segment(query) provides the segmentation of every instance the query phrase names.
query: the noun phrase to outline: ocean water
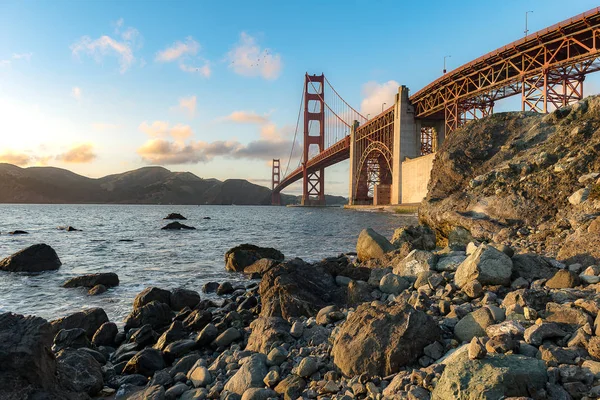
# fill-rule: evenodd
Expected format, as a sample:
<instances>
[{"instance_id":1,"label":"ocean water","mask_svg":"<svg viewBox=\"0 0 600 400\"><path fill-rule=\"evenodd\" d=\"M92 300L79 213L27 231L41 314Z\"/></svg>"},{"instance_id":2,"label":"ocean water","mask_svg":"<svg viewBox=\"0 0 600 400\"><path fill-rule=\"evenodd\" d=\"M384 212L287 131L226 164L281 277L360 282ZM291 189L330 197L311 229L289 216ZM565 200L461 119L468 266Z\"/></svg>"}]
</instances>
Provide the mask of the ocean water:
<instances>
[{"instance_id":1,"label":"ocean water","mask_svg":"<svg viewBox=\"0 0 600 400\"><path fill-rule=\"evenodd\" d=\"M0 205L0 259L33 244L46 243L54 248L63 264L58 271L50 271L33 275L0 271L0 312L7 311L53 319L90 307L103 307L111 321L120 323L130 311L135 295L149 285L170 289L182 287L201 292L202 285L209 281L245 281L243 274L226 272L224 268L224 252L242 242L277 248L288 258L299 257L309 262L355 250L356 240L361 229L371 227L389 238L396 227L415 223L414 217L378 212L360 212L336 208L299 208L248 206L167 206L121 205ZM62 283L71 277L97 272L116 272L120 279L120 285L99 296L89 296L84 288L61 288ZM190 231L167 231L159 229L168 223L163 218L171 212L179 212L189 219L183 222L198 229ZM57 227L71 225L82 232L67 232ZM26 230L28 235L8 235L7 231Z\"/></svg>"}]
</instances>

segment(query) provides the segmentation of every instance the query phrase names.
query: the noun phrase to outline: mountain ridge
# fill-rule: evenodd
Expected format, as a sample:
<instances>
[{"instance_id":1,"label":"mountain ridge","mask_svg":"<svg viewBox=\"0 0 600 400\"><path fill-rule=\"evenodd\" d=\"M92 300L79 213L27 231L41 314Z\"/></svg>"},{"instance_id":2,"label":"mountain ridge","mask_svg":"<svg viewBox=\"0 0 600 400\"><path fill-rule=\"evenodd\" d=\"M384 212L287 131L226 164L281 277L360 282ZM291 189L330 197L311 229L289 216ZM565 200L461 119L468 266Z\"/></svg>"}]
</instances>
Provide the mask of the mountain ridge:
<instances>
[{"instance_id":1,"label":"mountain ridge","mask_svg":"<svg viewBox=\"0 0 600 400\"><path fill-rule=\"evenodd\" d=\"M0 203L43 204L176 204L267 205L271 203L271 190L243 179L229 179L222 181L214 178L204 179L190 172L174 172L159 166L150 166L97 178L91 178L80 175L66 169L54 167L33 167L23 168L12 164L0 163ZM297 204L300 200L299 196L282 195L282 204ZM327 204L345 204L345 198L338 196L326 196Z\"/></svg>"}]
</instances>

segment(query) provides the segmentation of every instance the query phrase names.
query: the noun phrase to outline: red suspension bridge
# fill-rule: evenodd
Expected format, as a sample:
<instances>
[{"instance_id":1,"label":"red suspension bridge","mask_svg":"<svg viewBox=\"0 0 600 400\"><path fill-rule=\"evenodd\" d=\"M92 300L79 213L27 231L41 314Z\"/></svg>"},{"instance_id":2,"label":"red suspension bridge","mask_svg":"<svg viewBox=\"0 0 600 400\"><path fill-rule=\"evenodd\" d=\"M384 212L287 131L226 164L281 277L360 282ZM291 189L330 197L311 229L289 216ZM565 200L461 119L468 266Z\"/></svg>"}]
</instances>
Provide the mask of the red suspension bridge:
<instances>
[{"instance_id":1,"label":"red suspension bridge","mask_svg":"<svg viewBox=\"0 0 600 400\"><path fill-rule=\"evenodd\" d=\"M350 158L350 204L394 204L418 202L425 196L433 155L446 136L470 120L481 118L491 114L496 101L520 94L522 111L548 112L583 99L583 83L586 75L600 70L600 11L599 7L532 34L487 54L446 74L409 97L408 88L401 86L392 106L368 120L341 97L324 75L305 75L301 104L293 146L299 146L303 149L299 165L290 171L290 162L294 151L293 147L281 179L280 159L274 159L272 173L273 205L280 205L280 191L302 178L302 205L325 205L324 168ZM301 117L303 121L302 135L298 135Z\"/></svg>"}]
</instances>

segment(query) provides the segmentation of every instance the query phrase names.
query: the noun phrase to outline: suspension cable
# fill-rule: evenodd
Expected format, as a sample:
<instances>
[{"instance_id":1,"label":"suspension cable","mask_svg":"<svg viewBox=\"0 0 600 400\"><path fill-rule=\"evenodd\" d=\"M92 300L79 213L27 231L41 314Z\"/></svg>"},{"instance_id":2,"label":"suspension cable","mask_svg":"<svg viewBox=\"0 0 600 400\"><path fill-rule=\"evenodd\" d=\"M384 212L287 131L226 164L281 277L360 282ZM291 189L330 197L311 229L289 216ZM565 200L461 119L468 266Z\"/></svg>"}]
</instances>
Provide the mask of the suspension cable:
<instances>
[{"instance_id":1,"label":"suspension cable","mask_svg":"<svg viewBox=\"0 0 600 400\"><path fill-rule=\"evenodd\" d=\"M325 82L326 81L334 92L344 103L344 104L361 117L365 120L367 120L367 118L357 111L342 98L344 97L341 97L332 85L324 75Z\"/></svg>"},{"instance_id":2,"label":"suspension cable","mask_svg":"<svg viewBox=\"0 0 600 400\"><path fill-rule=\"evenodd\" d=\"M292 144L292 146L288 160L285 172L284 173L284 179L287 175L287 174L293 153L297 135L298 131L302 108L304 101L304 89L303 87L300 105L298 114L296 127Z\"/></svg>"},{"instance_id":3,"label":"suspension cable","mask_svg":"<svg viewBox=\"0 0 600 400\"><path fill-rule=\"evenodd\" d=\"M317 94L319 98L326 107L341 121L346 125L349 127L351 126L348 124L339 117L329 106L325 101L321 95L316 89L313 82L312 82L309 77L309 81L315 92L315 94Z\"/></svg>"}]
</instances>

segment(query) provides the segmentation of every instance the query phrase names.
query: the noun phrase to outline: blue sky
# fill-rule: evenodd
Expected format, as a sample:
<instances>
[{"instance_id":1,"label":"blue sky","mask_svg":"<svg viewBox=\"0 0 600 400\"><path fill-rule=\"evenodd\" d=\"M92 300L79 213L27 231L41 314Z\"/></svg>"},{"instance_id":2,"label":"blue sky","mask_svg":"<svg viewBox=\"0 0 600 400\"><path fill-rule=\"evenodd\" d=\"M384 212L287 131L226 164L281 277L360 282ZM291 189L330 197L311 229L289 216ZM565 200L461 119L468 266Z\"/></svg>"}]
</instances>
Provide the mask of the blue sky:
<instances>
[{"instance_id":1,"label":"blue sky","mask_svg":"<svg viewBox=\"0 0 600 400\"><path fill-rule=\"evenodd\" d=\"M529 29L533 32L597 6L593 1L508 1L504 2L450 1L409 2L393 1L231 1L227 2L189 1L0 1L0 160L25 166L52 165L94 177L157 164L176 171L190 171L204 178L244 178L266 186L270 180L270 158L287 158L296 121L304 73L325 73L341 95L352 105L367 114L387 99L389 105L399 82L415 92L441 75L444 55L450 55L447 69L452 69L523 36L525 11L530 10ZM326 190L331 193L347 195L348 166L345 162L326 170ZM585 95L596 92L598 78L591 76L586 79ZM518 101L507 101L496 110L517 109ZM298 192L297 185L287 192Z\"/></svg>"}]
</instances>

